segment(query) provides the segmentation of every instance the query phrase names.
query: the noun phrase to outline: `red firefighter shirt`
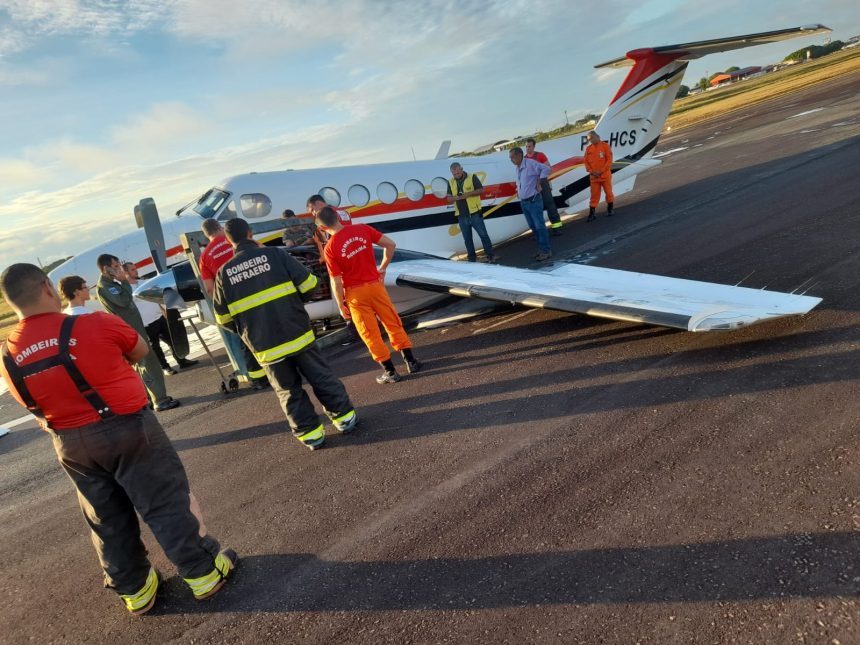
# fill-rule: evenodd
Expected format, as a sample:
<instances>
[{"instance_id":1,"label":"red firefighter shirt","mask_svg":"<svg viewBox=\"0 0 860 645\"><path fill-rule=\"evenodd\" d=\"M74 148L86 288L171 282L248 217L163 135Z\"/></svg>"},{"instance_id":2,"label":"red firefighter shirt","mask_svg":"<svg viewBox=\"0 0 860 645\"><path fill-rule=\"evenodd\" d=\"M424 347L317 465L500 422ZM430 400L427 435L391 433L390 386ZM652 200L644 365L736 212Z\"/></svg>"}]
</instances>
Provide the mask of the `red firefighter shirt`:
<instances>
[{"instance_id":1,"label":"red firefighter shirt","mask_svg":"<svg viewBox=\"0 0 860 645\"><path fill-rule=\"evenodd\" d=\"M140 410L148 401L141 378L123 357L137 345L139 334L117 316L101 312L94 312L77 318L72 330L68 349L84 378L99 394L115 414L129 414ZM54 429L58 431L80 427L100 420L98 413L78 391L67 371L59 365L27 377L26 383L32 397ZM27 317L19 322L7 339L10 357L21 367L58 353L60 326L66 315L61 313L46 313ZM24 405L1 360L0 369L14 398Z\"/></svg>"},{"instance_id":2,"label":"red firefighter shirt","mask_svg":"<svg viewBox=\"0 0 860 645\"><path fill-rule=\"evenodd\" d=\"M341 276L345 288L352 287L376 281L380 278L373 249L373 244L381 239L382 233L367 224L353 224L342 229L332 236L326 245L324 253L325 261L330 275L334 277Z\"/></svg>"},{"instance_id":3,"label":"red firefighter shirt","mask_svg":"<svg viewBox=\"0 0 860 645\"><path fill-rule=\"evenodd\" d=\"M234 256L234 250L224 234L222 233L211 240L201 253L199 264L202 279L215 280L218 270L222 266Z\"/></svg>"},{"instance_id":4,"label":"red firefighter shirt","mask_svg":"<svg viewBox=\"0 0 860 645\"><path fill-rule=\"evenodd\" d=\"M526 155L526 157L533 159L538 162L549 166L549 161L547 156L543 153L539 151L535 151L532 155Z\"/></svg>"}]
</instances>

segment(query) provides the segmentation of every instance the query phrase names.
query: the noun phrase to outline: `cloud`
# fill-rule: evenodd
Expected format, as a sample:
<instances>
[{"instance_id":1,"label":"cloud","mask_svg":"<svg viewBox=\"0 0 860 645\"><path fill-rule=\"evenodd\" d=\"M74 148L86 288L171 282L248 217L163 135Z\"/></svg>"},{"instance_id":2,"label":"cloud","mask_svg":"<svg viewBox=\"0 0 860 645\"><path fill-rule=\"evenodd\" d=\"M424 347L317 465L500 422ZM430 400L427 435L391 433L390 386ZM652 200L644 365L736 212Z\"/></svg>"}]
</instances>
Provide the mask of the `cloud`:
<instances>
[{"instance_id":1,"label":"cloud","mask_svg":"<svg viewBox=\"0 0 860 645\"><path fill-rule=\"evenodd\" d=\"M154 104L146 113L136 116L124 125L111 127L111 144L131 156L137 156L142 150L151 153L166 148L173 148L179 142L187 141L212 132L215 126L208 119L185 104L174 102Z\"/></svg>"},{"instance_id":2,"label":"cloud","mask_svg":"<svg viewBox=\"0 0 860 645\"><path fill-rule=\"evenodd\" d=\"M16 159L6 159L0 158L0 175L6 185L15 185L22 188L27 188L39 185L48 178L49 173L46 169L26 160Z\"/></svg>"}]
</instances>

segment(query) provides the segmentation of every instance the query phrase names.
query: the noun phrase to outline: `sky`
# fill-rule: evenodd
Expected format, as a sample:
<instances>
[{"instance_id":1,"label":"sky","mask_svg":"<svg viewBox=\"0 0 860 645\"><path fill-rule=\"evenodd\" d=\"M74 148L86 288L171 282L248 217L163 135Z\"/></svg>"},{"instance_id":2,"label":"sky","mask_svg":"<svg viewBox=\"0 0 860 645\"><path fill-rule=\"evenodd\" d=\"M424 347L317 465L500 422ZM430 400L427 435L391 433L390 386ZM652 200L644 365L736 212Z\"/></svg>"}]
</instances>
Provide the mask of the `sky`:
<instances>
[{"instance_id":1,"label":"sky","mask_svg":"<svg viewBox=\"0 0 860 645\"><path fill-rule=\"evenodd\" d=\"M624 71L595 70L593 66L635 49L821 23L833 28L833 40L860 34L860 2L849 0L802 2L730 0L602 0L598 3L575 0L314 0L0 0L0 269L14 262L47 262L76 253L134 228L132 208L143 197L154 197L163 217L226 177L247 172L346 165L432 158L443 139L452 139L452 151L471 150L500 139L552 129L589 113L602 113L622 81ZM822 35L706 57L690 64L684 82L690 86L709 72L776 62L803 45L824 43Z\"/></svg>"}]
</instances>

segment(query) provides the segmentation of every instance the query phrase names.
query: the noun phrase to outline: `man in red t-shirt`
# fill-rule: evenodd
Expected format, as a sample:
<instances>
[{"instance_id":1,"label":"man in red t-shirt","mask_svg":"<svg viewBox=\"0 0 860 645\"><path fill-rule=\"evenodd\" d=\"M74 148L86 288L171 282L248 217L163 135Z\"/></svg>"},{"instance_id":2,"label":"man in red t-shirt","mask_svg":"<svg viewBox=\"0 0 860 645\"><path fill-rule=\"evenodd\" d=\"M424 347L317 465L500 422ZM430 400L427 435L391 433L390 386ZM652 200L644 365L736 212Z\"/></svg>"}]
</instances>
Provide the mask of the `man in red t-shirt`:
<instances>
[{"instance_id":1,"label":"man in red t-shirt","mask_svg":"<svg viewBox=\"0 0 860 645\"><path fill-rule=\"evenodd\" d=\"M209 240L209 244L202 251L198 264L202 280L207 293L212 297L216 277L219 269L234 256L234 248L227 239L222 226L217 220L210 218L202 222L201 229ZM259 390L267 388L269 383L264 370L259 364L251 350L242 342L240 337L229 330L219 326L219 331L222 335L226 347L241 374L247 375L252 389Z\"/></svg>"},{"instance_id":2,"label":"man in red t-shirt","mask_svg":"<svg viewBox=\"0 0 860 645\"><path fill-rule=\"evenodd\" d=\"M372 227L362 224L355 224L345 227L334 209L327 206L320 210L316 217L319 226L332 235L325 247L324 257L332 283L332 291L343 316L352 319L360 336L367 346L373 359L381 364L384 370L383 374L376 379L379 384L396 382L400 380L392 362L390 352L382 338L377 320L381 321L395 350L400 351L410 373L418 372L422 365L413 355L411 342L384 286L383 276L393 257L395 242ZM384 249L381 265L377 268L373 247L374 243Z\"/></svg>"},{"instance_id":3,"label":"man in red t-shirt","mask_svg":"<svg viewBox=\"0 0 860 645\"><path fill-rule=\"evenodd\" d=\"M61 314L61 301L49 278L34 264L13 264L0 275L0 289L20 320L3 345L1 371L14 398L37 416L51 437L60 463L74 485L104 571L105 583L120 595L130 613L143 614L154 605L160 577L150 563L141 539L137 513L150 526L157 540L199 600L218 592L238 559L232 550L221 551L217 540L207 534L198 515L191 508L195 505L183 465L160 424L149 410L143 384L129 363L137 362L149 352L149 347L134 329L117 316L97 311L80 317Z\"/></svg>"},{"instance_id":4,"label":"man in red t-shirt","mask_svg":"<svg viewBox=\"0 0 860 645\"><path fill-rule=\"evenodd\" d=\"M560 219L553 195L551 185L549 179L541 179L541 194L544 208L551 223L550 233L554 236L561 236L563 224ZM525 153L525 157L533 159L540 163L551 167L547 156L543 153L535 150L536 142L533 138L526 139Z\"/></svg>"}]
</instances>

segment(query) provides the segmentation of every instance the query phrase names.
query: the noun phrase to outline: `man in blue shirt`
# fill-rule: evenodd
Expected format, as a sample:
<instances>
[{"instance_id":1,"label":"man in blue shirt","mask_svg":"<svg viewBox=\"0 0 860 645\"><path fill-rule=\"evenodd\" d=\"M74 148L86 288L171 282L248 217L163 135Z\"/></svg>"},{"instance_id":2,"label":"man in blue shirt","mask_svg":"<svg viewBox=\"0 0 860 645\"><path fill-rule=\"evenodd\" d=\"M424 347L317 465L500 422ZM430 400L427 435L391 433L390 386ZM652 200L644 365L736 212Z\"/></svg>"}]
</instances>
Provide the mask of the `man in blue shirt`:
<instances>
[{"instance_id":1,"label":"man in blue shirt","mask_svg":"<svg viewBox=\"0 0 860 645\"><path fill-rule=\"evenodd\" d=\"M552 255L550 246L549 235L544 222L541 180L547 179L550 171L549 167L534 160L525 157L522 148L516 147L510 150L510 159L516 167L517 185L517 190L524 216L535 237L540 251L534 258L539 261L549 260Z\"/></svg>"}]
</instances>

